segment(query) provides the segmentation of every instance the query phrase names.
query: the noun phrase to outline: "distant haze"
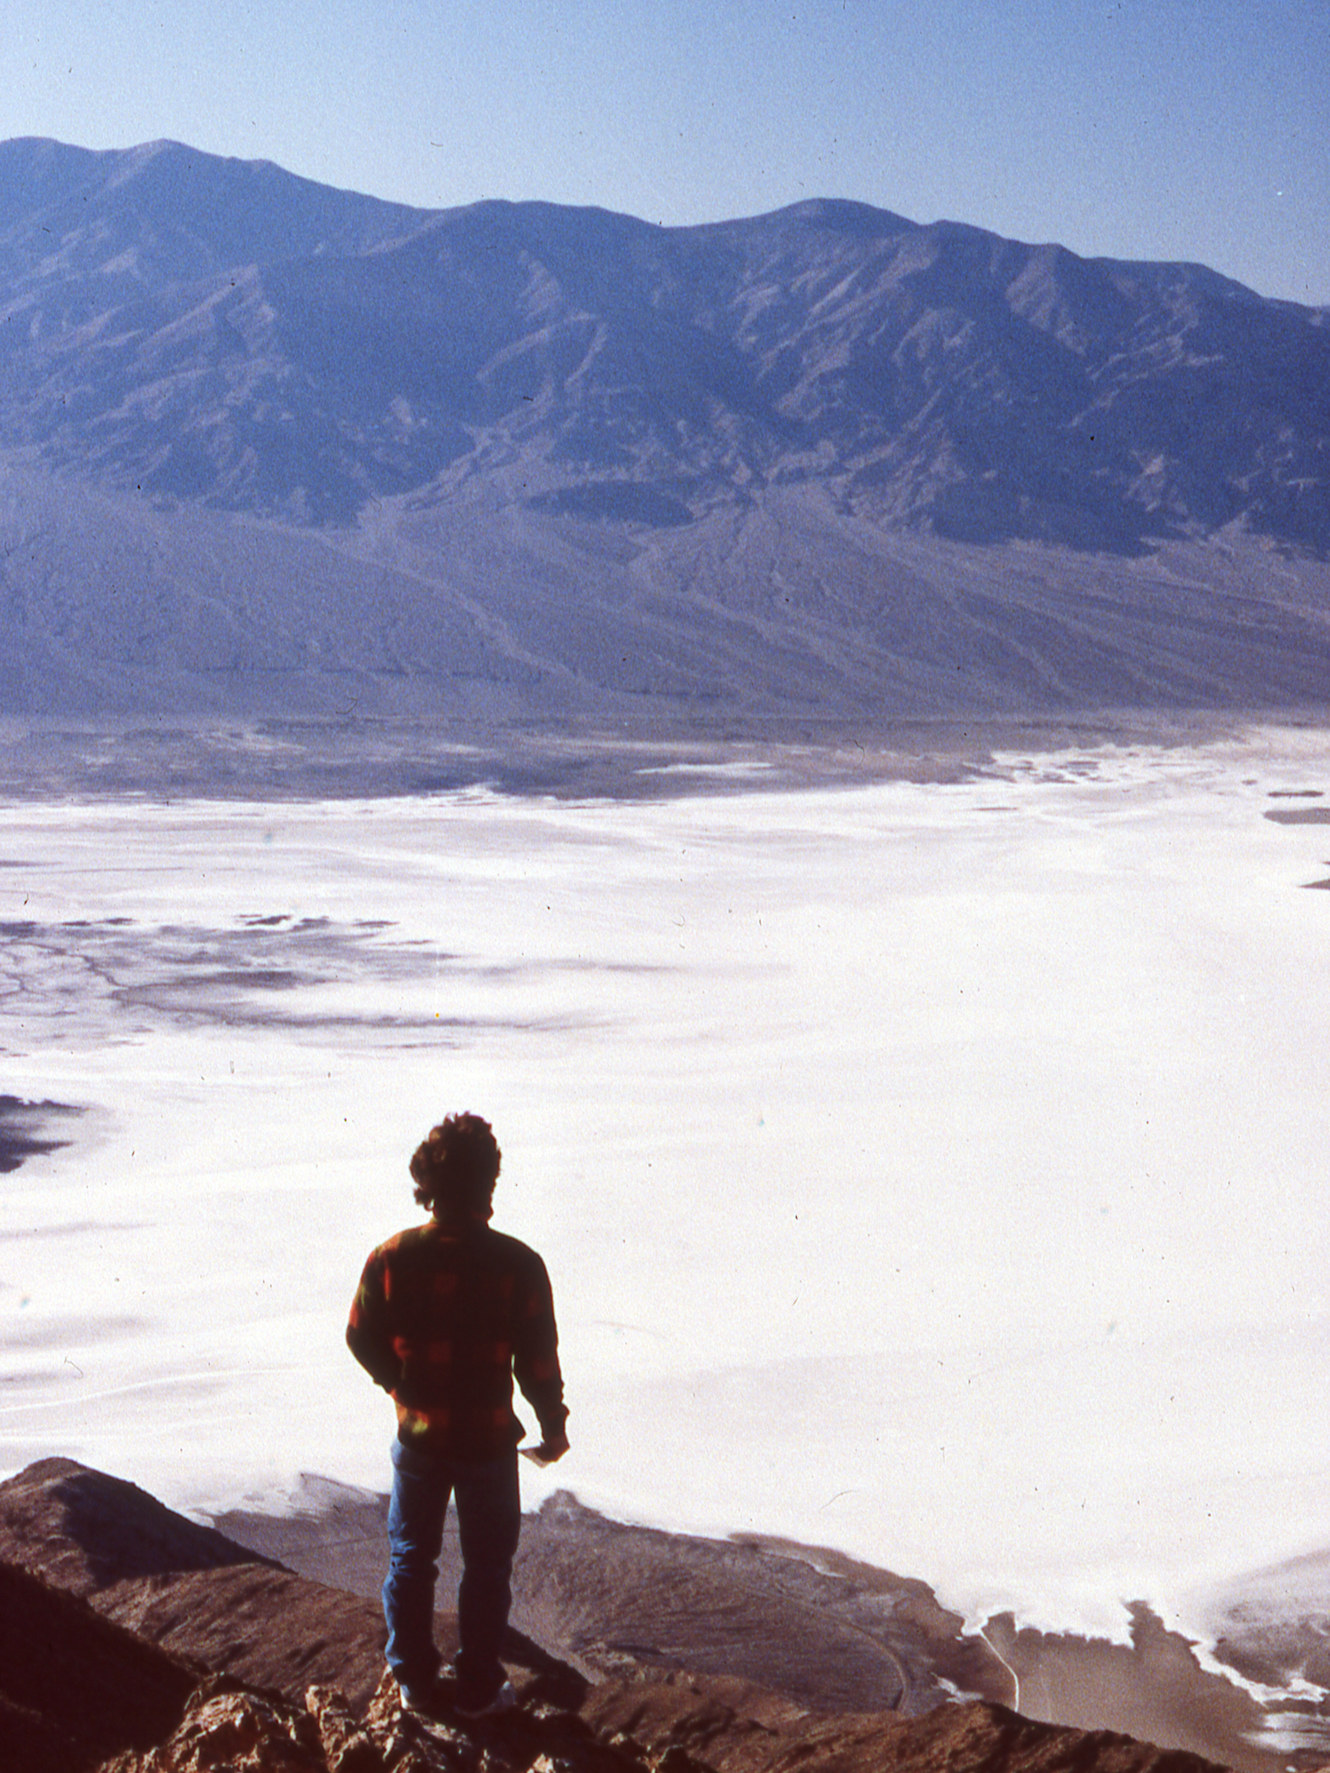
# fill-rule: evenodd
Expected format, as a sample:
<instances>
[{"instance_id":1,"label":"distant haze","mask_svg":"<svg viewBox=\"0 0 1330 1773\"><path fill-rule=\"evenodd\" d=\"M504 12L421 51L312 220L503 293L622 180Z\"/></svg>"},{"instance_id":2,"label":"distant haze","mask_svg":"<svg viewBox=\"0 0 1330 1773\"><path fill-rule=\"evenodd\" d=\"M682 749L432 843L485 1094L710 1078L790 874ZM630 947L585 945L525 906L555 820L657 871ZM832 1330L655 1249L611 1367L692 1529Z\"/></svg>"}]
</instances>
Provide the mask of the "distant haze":
<instances>
[{"instance_id":1,"label":"distant haze","mask_svg":"<svg viewBox=\"0 0 1330 1773\"><path fill-rule=\"evenodd\" d=\"M25 139L0 145L0 541L5 579L0 709L100 713L164 707L689 721L883 717L1128 707L1320 707L1329 686L1330 331L1326 311L1269 301L1199 266L1087 260L954 224L921 225L863 205L817 201L747 221L671 230L602 211L499 202L431 213L319 187L266 164L217 159L169 142L111 154Z\"/></svg>"}]
</instances>

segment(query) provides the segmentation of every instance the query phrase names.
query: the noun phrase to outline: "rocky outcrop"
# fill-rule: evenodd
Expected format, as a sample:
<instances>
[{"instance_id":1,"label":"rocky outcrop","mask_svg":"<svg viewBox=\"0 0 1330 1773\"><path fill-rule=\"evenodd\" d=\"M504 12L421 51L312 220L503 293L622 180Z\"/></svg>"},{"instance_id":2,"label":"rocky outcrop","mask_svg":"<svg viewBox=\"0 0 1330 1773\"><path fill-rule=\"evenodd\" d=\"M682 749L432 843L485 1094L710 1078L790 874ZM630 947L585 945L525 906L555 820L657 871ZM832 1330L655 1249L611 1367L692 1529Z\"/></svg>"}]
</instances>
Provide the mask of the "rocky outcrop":
<instances>
[{"instance_id":1,"label":"rocky outcrop","mask_svg":"<svg viewBox=\"0 0 1330 1773\"><path fill-rule=\"evenodd\" d=\"M198 1688L178 1726L166 1741L146 1751L120 1753L100 1773L311 1773L655 1773L703 1773L684 1752L672 1748L655 1755L621 1735L612 1742L601 1739L580 1717L531 1698L520 1710L491 1720L465 1723L442 1708L429 1720L400 1710L394 1684L386 1676L368 1706L358 1714L338 1690L312 1685L299 1703L223 1680L208 1680Z\"/></svg>"},{"instance_id":2,"label":"rocky outcrop","mask_svg":"<svg viewBox=\"0 0 1330 1773\"><path fill-rule=\"evenodd\" d=\"M768 1689L731 1673L631 1663L631 1673L592 1680L516 1633L505 1648L520 1702L514 1712L468 1721L451 1709L445 1680L429 1719L402 1712L395 1685L383 1670L378 1612L362 1599L328 1589L169 1511L139 1489L65 1461L46 1461L0 1486L0 1642L0 1769L17 1773L378 1773L939 1773L971 1768L1016 1773L1199 1773L1216 1764L1113 1734L1034 1722L989 1701L937 1702L915 1717L890 1710L846 1712ZM705 1592L697 1553L685 1547L677 1567L698 1597ZM438 1633L445 1652L455 1642L454 1622L441 1614ZM926 1596L905 1585L910 1607L926 1610ZM646 1608L661 1618L663 1591Z\"/></svg>"},{"instance_id":3,"label":"rocky outcrop","mask_svg":"<svg viewBox=\"0 0 1330 1773\"><path fill-rule=\"evenodd\" d=\"M201 1685L172 1736L154 1749L119 1754L100 1773L805 1773L956 1773L956 1769L1000 1773L1219 1773L1214 1764L1186 1753L1161 1751L1122 1736L1057 1729L981 1702L945 1707L916 1720L824 1719L776 1732L755 1730L718 1734L715 1714L694 1701L663 1730L648 1695L609 1695L599 1725L539 1701L496 1719L466 1724L442 1711L430 1721L401 1712L388 1680L359 1717L337 1691L311 1686L301 1705L215 1680ZM607 1727L607 1720L621 1707L642 1733ZM700 1732L687 1721L701 1709L708 1725ZM708 1759L696 1753L699 1735Z\"/></svg>"}]
</instances>

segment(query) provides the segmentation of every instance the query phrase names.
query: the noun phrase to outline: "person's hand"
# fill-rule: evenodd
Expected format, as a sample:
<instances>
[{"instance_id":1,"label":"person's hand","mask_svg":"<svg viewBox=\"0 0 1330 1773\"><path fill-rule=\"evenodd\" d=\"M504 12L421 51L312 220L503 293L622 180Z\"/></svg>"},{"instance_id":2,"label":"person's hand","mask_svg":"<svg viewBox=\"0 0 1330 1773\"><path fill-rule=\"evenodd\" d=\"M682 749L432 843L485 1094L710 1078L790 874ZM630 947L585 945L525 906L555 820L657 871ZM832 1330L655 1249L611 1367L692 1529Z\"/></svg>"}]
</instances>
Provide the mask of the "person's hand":
<instances>
[{"instance_id":1,"label":"person's hand","mask_svg":"<svg viewBox=\"0 0 1330 1773\"><path fill-rule=\"evenodd\" d=\"M550 1464L558 1461L568 1452L570 1443L566 1434L561 1430L556 1433L545 1437L537 1449L537 1455L543 1463Z\"/></svg>"},{"instance_id":2,"label":"person's hand","mask_svg":"<svg viewBox=\"0 0 1330 1773\"><path fill-rule=\"evenodd\" d=\"M556 1434L546 1436L539 1445L531 1448L522 1448L523 1453L535 1463L542 1466L554 1463L563 1457L569 1449L569 1442L565 1433L560 1431Z\"/></svg>"}]
</instances>

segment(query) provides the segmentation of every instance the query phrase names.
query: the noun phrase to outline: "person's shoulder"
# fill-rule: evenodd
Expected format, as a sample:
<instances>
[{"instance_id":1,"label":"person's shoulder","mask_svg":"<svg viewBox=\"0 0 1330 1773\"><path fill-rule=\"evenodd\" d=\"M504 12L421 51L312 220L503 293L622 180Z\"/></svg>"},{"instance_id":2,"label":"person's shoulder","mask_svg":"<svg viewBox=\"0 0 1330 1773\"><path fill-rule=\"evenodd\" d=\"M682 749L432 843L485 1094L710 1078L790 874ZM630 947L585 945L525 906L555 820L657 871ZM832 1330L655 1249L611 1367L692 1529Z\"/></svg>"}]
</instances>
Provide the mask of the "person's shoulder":
<instances>
[{"instance_id":1,"label":"person's shoulder","mask_svg":"<svg viewBox=\"0 0 1330 1773\"><path fill-rule=\"evenodd\" d=\"M515 1267L526 1269L543 1268L542 1258L533 1248L514 1236L498 1231L491 1226L486 1228L485 1235L496 1256Z\"/></svg>"},{"instance_id":2,"label":"person's shoulder","mask_svg":"<svg viewBox=\"0 0 1330 1773\"><path fill-rule=\"evenodd\" d=\"M431 1221L407 1227L393 1234L382 1242L372 1251L370 1260L386 1260L399 1255L410 1254L433 1241L431 1233L438 1228Z\"/></svg>"}]
</instances>

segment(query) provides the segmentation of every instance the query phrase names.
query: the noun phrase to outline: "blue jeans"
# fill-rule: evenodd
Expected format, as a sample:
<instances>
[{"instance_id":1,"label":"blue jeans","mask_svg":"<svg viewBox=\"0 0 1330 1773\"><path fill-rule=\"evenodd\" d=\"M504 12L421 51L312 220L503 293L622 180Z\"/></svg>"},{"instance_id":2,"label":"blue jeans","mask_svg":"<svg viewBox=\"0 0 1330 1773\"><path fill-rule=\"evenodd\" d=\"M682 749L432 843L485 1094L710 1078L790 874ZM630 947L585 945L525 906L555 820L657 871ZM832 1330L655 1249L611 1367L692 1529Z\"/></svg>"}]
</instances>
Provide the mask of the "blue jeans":
<instances>
[{"instance_id":1,"label":"blue jeans","mask_svg":"<svg viewBox=\"0 0 1330 1773\"><path fill-rule=\"evenodd\" d=\"M459 1652L457 1663L459 1690L469 1702L486 1703L505 1678L499 1655L511 1605L510 1575L520 1532L520 1498L516 1450L493 1461L473 1462L445 1459L395 1441L391 1452L394 1476L388 1519L391 1565L381 1593L388 1632L386 1660L401 1685L428 1687L438 1673L440 1658L433 1640L434 1591L449 1497L455 1498L463 1568L458 1594Z\"/></svg>"}]
</instances>

